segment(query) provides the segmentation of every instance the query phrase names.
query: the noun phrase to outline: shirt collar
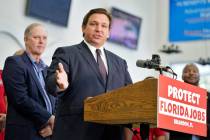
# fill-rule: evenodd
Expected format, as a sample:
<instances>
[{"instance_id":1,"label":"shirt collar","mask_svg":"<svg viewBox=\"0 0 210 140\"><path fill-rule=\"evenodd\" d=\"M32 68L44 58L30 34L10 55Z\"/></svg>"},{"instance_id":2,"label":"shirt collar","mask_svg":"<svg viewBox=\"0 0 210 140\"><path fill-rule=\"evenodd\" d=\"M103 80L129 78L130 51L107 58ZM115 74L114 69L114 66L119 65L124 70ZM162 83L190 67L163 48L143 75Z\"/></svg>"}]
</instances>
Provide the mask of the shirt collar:
<instances>
[{"instance_id":1,"label":"shirt collar","mask_svg":"<svg viewBox=\"0 0 210 140\"><path fill-rule=\"evenodd\" d=\"M37 66L38 65L43 68L45 68L47 66L43 61L41 58L38 64L35 60L35 59L32 58L30 54L30 52L29 54L26 50L26 53L30 60L32 64L36 65Z\"/></svg>"},{"instance_id":2,"label":"shirt collar","mask_svg":"<svg viewBox=\"0 0 210 140\"><path fill-rule=\"evenodd\" d=\"M104 47L104 46L99 47L101 48L97 48L92 45L85 40L84 41L93 55L94 54L96 53L96 49L100 49L101 51L101 55L105 56Z\"/></svg>"}]
</instances>

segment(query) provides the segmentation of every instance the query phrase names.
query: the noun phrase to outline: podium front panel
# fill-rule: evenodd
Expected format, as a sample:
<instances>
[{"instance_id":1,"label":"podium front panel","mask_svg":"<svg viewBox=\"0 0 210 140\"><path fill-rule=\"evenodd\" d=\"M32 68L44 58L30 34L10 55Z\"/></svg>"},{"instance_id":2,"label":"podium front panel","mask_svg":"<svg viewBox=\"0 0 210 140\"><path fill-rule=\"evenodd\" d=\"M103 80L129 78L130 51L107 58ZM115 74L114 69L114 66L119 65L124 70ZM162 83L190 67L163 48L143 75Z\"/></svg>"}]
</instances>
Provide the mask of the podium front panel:
<instances>
[{"instance_id":1,"label":"podium front panel","mask_svg":"<svg viewBox=\"0 0 210 140\"><path fill-rule=\"evenodd\" d=\"M207 124L206 126L207 114L206 110L207 106L207 92L205 89L182 82L166 77L161 75L159 78L158 95L158 127L162 128L181 132L186 133L203 136L207 136Z\"/></svg>"}]
</instances>

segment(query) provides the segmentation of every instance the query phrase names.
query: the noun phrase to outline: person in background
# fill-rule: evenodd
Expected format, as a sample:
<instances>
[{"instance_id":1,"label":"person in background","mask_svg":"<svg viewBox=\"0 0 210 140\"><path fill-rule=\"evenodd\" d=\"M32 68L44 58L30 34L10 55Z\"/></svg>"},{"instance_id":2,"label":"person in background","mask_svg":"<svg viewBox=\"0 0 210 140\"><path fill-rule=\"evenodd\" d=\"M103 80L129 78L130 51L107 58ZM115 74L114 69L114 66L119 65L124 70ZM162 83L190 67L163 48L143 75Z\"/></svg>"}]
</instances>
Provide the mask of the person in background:
<instances>
[{"instance_id":1,"label":"person in background","mask_svg":"<svg viewBox=\"0 0 210 140\"><path fill-rule=\"evenodd\" d=\"M197 66L195 64L191 63L189 64L187 64L184 68L182 74L182 80L186 83L196 86L199 86L200 76L199 70ZM173 131L170 132L170 140L208 140L210 139L209 134L210 134L209 131L209 127L208 130L208 137L206 138L184 133ZM207 109L208 107L207 114L208 112L207 118L207 122L209 126L210 120L209 120L210 118L209 113L210 113L209 109L209 105L210 105L209 99L208 98L207 105Z\"/></svg>"},{"instance_id":2,"label":"person in background","mask_svg":"<svg viewBox=\"0 0 210 140\"><path fill-rule=\"evenodd\" d=\"M197 66L195 64L191 63L190 64L186 64L186 65L183 70L182 75L182 80L186 83L196 86L199 86L200 76L199 70Z\"/></svg>"},{"instance_id":3,"label":"person in background","mask_svg":"<svg viewBox=\"0 0 210 140\"><path fill-rule=\"evenodd\" d=\"M8 102L8 106L6 123L5 136L5 140L48 140L52 133L54 124L54 120L55 116L53 114L54 110L55 98L48 94L45 89L45 84L44 80L46 75L46 66L42 60L41 61L41 56L44 51L46 47L47 41L47 33L43 25L37 23L33 23L26 28L24 35L24 39L26 50L22 53L11 56L6 59L2 77L3 77L3 82L5 87L5 91L7 95Z\"/></svg>"},{"instance_id":4,"label":"person in background","mask_svg":"<svg viewBox=\"0 0 210 140\"><path fill-rule=\"evenodd\" d=\"M0 70L0 140L4 140L5 130L6 116L7 108L6 110L7 106L7 100L6 95L4 90L4 86L2 80L2 70Z\"/></svg>"},{"instance_id":5,"label":"person in background","mask_svg":"<svg viewBox=\"0 0 210 140\"><path fill-rule=\"evenodd\" d=\"M167 132L162 130L159 128L150 128L149 133L149 140L167 140L167 135L166 137L167 133ZM140 135L140 128L135 128L134 130L133 128L133 132L135 132L134 136L133 134L132 136L132 140L141 140L142 139Z\"/></svg>"},{"instance_id":6,"label":"person in background","mask_svg":"<svg viewBox=\"0 0 210 140\"><path fill-rule=\"evenodd\" d=\"M16 55L22 55L25 51L25 49L21 49L17 50L13 55L15 56Z\"/></svg>"},{"instance_id":7,"label":"person in background","mask_svg":"<svg viewBox=\"0 0 210 140\"><path fill-rule=\"evenodd\" d=\"M48 70L47 79L46 81L48 90L51 94L58 95L60 94L58 108L57 106L56 115L55 126L52 138L54 140L122 140L123 138L124 127L115 125L117 126L84 122L83 114L84 106L84 99L102 94L102 93L122 87L132 83L130 76L127 69L127 65L126 61L115 54L105 49L105 42L109 36L111 24L111 17L107 10L102 8L97 8L89 11L84 17L82 25L82 30L84 39L81 43L71 46L61 47L56 50L52 58L52 62Z\"/></svg>"},{"instance_id":8,"label":"person in background","mask_svg":"<svg viewBox=\"0 0 210 140\"><path fill-rule=\"evenodd\" d=\"M7 98L5 92L3 83L2 78L2 70L0 70L0 140L4 140L5 138L4 139L5 135L5 131L6 119L7 102ZM23 54L24 50L25 49L21 49L21 50L16 51L14 55L19 55Z\"/></svg>"}]
</instances>

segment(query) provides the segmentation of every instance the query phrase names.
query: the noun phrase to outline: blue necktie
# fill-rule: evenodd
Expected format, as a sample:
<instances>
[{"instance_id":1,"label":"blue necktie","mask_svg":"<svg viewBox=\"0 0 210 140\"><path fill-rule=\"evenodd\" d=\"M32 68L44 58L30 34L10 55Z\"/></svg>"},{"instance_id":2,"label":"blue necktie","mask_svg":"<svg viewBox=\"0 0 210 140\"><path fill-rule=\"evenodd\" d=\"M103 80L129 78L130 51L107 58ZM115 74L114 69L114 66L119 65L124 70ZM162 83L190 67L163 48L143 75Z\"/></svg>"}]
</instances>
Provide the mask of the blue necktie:
<instances>
[{"instance_id":1,"label":"blue necktie","mask_svg":"<svg viewBox=\"0 0 210 140\"><path fill-rule=\"evenodd\" d=\"M46 92L45 87L45 83L42 72L43 68L42 69L41 64L39 64L35 63L35 64L37 68L37 73L39 80L40 83L42 87L43 91L44 92L41 92L42 95L45 103L46 105L47 110L51 113L52 113L52 106L49 98Z\"/></svg>"},{"instance_id":2,"label":"blue necktie","mask_svg":"<svg viewBox=\"0 0 210 140\"><path fill-rule=\"evenodd\" d=\"M100 49L96 49L97 58L97 62L101 76L103 77L104 83L106 83L107 78L107 74L105 66L103 61L101 57L101 50Z\"/></svg>"}]
</instances>

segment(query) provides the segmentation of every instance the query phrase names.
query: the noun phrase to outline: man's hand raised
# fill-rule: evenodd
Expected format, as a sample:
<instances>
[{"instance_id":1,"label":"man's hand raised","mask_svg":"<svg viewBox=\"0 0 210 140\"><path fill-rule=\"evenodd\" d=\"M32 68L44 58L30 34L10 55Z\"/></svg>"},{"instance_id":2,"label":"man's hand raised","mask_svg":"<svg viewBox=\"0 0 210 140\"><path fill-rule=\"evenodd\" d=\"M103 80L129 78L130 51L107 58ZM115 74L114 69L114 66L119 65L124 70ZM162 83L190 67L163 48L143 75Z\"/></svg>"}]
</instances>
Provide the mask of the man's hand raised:
<instances>
[{"instance_id":1,"label":"man's hand raised","mask_svg":"<svg viewBox=\"0 0 210 140\"><path fill-rule=\"evenodd\" d=\"M58 67L56 71L56 81L60 91L62 91L66 90L69 85L67 73L65 71L62 64L60 63L59 62Z\"/></svg>"}]
</instances>

